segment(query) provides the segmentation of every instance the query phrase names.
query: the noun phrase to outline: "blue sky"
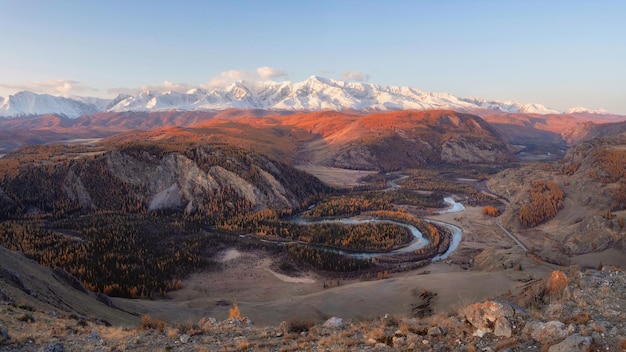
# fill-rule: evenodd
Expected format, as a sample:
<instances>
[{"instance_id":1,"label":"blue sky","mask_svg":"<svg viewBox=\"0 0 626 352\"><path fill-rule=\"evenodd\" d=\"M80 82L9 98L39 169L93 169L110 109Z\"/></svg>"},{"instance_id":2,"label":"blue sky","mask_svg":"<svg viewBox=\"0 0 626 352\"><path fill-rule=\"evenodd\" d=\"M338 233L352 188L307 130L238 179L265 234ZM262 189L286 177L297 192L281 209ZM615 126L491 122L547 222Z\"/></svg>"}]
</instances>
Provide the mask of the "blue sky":
<instances>
[{"instance_id":1,"label":"blue sky","mask_svg":"<svg viewBox=\"0 0 626 352\"><path fill-rule=\"evenodd\" d=\"M428 91L445 91L459 96L541 103L557 109L581 106L626 114L626 1L253 1L95 1L0 0L0 30L3 36L0 52L0 97L25 89L56 94L70 94L108 97L142 88L165 89L184 89L191 86L208 87L239 79L303 80L312 75L341 79L367 80L375 84L411 86Z\"/></svg>"}]
</instances>

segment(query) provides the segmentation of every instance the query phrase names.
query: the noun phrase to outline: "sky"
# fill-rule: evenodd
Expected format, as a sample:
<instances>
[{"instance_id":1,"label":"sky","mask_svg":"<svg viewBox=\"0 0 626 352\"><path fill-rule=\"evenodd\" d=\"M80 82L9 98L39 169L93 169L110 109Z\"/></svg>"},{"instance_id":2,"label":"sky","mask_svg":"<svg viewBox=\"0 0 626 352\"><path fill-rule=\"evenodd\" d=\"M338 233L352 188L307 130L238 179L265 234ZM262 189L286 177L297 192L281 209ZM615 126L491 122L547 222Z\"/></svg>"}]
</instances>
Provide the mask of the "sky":
<instances>
[{"instance_id":1,"label":"sky","mask_svg":"<svg viewBox=\"0 0 626 352\"><path fill-rule=\"evenodd\" d=\"M456 96L538 103L560 110L578 106L626 114L626 1L533 1L420 1L351 1L220 1L14 0L0 0L0 97L23 90L59 95L76 95L112 98L119 93L130 93L146 89L183 91L191 87L209 88L239 80L302 81L313 75L337 79L363 81L383 85L409 86L432 92L448 92Z\"/></svg>"}]
</instances>

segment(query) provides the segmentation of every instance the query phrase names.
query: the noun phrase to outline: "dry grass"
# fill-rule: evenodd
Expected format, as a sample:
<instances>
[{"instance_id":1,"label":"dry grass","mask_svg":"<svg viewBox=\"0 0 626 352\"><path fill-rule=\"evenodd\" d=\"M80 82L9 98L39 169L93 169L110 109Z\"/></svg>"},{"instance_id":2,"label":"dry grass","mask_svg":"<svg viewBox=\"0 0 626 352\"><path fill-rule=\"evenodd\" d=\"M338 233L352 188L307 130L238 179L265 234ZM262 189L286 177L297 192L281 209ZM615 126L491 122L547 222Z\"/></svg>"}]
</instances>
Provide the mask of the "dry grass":
<instances>
[{"instance_id":1,"label":"dry grass","mask_svg":"<svg viewBox=\"0 0 626 352\"><path fill-rule=\"evenodd\" d=\"M157 319L152 318L150 315L143 315L141 319L141 321L140 328L144 330L154 329L160 332L163 332L165 328L165 323L163 320Z\"/></svg>"},{"instance_id":2,"label":"dry grass","mask_svg":"<svg viewBox=\"0 0 626 352\"><path fill-rule=\"evenodd\" d=\"M587 312L581 312L583 313L578 313L571 316L567 317L561 321L565 324L578 324L578 325L582 324L586 324L590 319L590 314Z\"/></svg>"},{"instance_id":3,"label":"dry grass","mask_svg":"<svg viewBox=\"0 0 626 352\"><path fill-rule=\"evenodd\" d=\"M135 330L121 327L110 327L108 328L99 330L99 333L102 338L108 340L120 340L136 335Z\"/></svg>"},{"instance_id":4,"label":"dry grass","mask_svg":"<svg viewBox=\"0 0 626 352\"><path fill-rule=\"evenodd\" d=\"M165 332L166 336L170 339L175 339L177 338L179 333L178 329L174 328L167 328Z\"/></svg>"},{"instance_id":5,"label":"dry grass","mask_svg":"<svg viewBox=\"0 0 626 352\"><path fill-rule=\"evenodd\" d=\"M618 345L618 348L622 349L620 350L622 351L626 351L626 338L620 338Z\"/></svg>"},{"instance_id":6,"label":"dry grass","mask_svg":"<svg viewBox=\"0 0 626 352\"><path fill-rule=\"evenodd\" d=\"M590 326L593 331L599 333L604 333L606 332L605 328L599 325L594 322Z\"/></svg>"},{"instance_id":7,"label":"dry grass","mask_svg":"<svg viewBox=\"0 0 626 352\"><path fill-rule=\"evenodd\" d=\"M241 338L237 338L236 341L236 348L241 351L246 350L250 347L250 343L247 338L243 337Z\"/></svg>"},{"instance_id":8,"label":"dry grass","mask_svg":"<svg viewBox=\"0 0 626 352\"><path fill-rule=\"evenodd\" d=\"M508 348L512 348L516 347L520 344L519 343L516 338L511 337L498 342L495 347L496 351L500 351Z\"/></svg>"}]
</instances>

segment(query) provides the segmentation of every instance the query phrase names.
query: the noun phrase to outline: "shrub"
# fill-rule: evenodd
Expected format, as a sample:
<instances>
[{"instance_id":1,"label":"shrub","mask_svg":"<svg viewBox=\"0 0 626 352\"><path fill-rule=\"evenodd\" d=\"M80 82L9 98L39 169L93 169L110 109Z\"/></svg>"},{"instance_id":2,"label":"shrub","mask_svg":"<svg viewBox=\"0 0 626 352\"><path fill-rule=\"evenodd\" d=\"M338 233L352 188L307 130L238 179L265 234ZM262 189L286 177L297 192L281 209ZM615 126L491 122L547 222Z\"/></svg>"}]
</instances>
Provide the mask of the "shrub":
<instances>
[{"instance_id":1,"label":"shrub","mask_svg":"<svg viewBox=\"0 0 626 352\"><path fill-rule=\"evenodd\" d=\"M307 331L309 331L309 329L315 325L315 322L311 320L307 320L296 318L297 319L292 319L287 322L287 328L288 332L293 333L299 333Z\"/></svg>"},{"instance_id":2,"label":"shrub","mask_svg":"<svg viewBox=\"0 0 626 352\"><path fill-rule=\"evenodd\" d=\"M235 303L234 303L232 308L229 309L229 319L233 319L240 320L242 319L240 310L237 304Z\"/></svg>"},{"instance_id":3,"label":"shrub","mask_svg":"<svg viewBox=\"0 0 626 352\"><path fill-rule=\"evenodd\" d=\"M529 192L530 194L530 203L521 206L518 216L520 223L524 226L529 227L533 227L541 223L554 217L563 206L565 194L561 188L554 182L546 182L539 180L533 180L532 187Z\"/></svg>"},{"instance_id":4,"label":"shrub","mask_svg":"<svg viewBox=\"0 0 626 352\"><path fill-rule=\"evenodd\" d=\"M164 331L165 327L165 322L162 320L158 319L154 319L149 315L143 315L141 319L141 323L140 327L145 330L154 329L160 331Z\"/></svg>"},{"instance_id":5,"label":"shrub","mask_svg":"<svg viewBox=\"0 0 626 352\"><path fill-rule=\"evenodd\" d=\"M497 217L500 213L498 209L492 206L485 206L483 209L483 214L493 217Z\"/></svg>"},{"instance_id":6,"label":"shrub","mask_svg":"<svg viewBox=\"0 0 626 352\"><path fill-rule=\"evenodd\" d=\"M562 295L564 291L567 287L569 283L569 280L565 274L561 271L556 270L552 272L550 277L546 285L546 289L548 294L555 295Z\"/></svg>"}]
</instances>

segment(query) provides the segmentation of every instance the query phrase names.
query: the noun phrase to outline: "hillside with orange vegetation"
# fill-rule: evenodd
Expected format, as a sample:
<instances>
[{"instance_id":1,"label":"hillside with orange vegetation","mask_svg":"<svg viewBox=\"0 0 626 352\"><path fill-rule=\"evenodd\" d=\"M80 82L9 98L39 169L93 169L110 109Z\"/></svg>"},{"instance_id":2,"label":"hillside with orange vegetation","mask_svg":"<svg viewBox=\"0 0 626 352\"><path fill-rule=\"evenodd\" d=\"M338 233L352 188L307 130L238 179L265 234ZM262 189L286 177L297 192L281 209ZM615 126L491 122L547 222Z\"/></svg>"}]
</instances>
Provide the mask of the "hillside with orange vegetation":
<instances>
[{"instance_id":1,"label":"hillside with orange vegetation","mask_svg":"<svg viewBox=\"0 0 626 352\"><path fill-rule=\"evenodd\" d=\"M529 247L534 247L553 257L576 255L616 248L623 251L626 246L626 180L626 137L595 139L583 142L571 148L562 161L551 163L529 164L517 169L504 170L490 179L488 185L492 191L509 199L511 203L502 216L501 223L508 228L518 232Z\"/></svg>"},{"instance_id":2,"label":"hillside with orange vegetation","mask_svg":"<svg viewBox=\"0 0 626 352\"><path fill-rule=\"evenodd\" d=\"M54 115L48 115L15 119L0 118L0 154L25 145L66 142L81 139L103 138L122 134L150 132L147 138L176 140L187 138L198 141L220 142L253 147L291 163L372 169L396 169L398 164L408 163L412 166L443 161L448 163L467 162L482 162L487 159L508 159L501 153L502 142L530 147L537 146L549 146L551 152L590 138L615 133L615 129L623 131L623 124L612 123L624 117L593 114L569 114L549 115L475 112L479 117L467 118L471 114L437 110L417 111L410 110L379 113L367 113L353 110L308 112L250 109L228 109L220 111L181 111L98 113L71 119ZM378 161L383 153L387 159L390 150L394 150L393 160L383 160L383 166ZM499 153L485 154L485 150L499 149ZM165 127L179 127L180 129L161 129ZM459 133L466 138L457 138Z\"/></svg>"},{"instance_id":3,"label":"hillside with orange vegetation","mask_svg":"<svg viewBox=\"0 0 626 352\"><path fill-rule=\"evenodd\" d=\"M320 165L352 169L381 170L390 171L410 167L436 164L479 163L506 162L512 160L511 148L501 140L496 131L488 124L477 116L449 111L407 111L362 115L346 112L331 112L330 111L267 116L249 116L226 119L218 117L188 127L162 128L146 132L130 133L114 137L114 141L125 141L137 139L167 140L172 141L218 142L236 145L252 149L290 163Z\"/></svg>"}]
</instances>

